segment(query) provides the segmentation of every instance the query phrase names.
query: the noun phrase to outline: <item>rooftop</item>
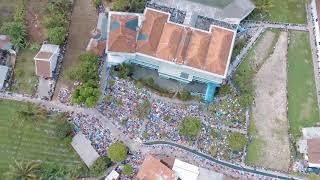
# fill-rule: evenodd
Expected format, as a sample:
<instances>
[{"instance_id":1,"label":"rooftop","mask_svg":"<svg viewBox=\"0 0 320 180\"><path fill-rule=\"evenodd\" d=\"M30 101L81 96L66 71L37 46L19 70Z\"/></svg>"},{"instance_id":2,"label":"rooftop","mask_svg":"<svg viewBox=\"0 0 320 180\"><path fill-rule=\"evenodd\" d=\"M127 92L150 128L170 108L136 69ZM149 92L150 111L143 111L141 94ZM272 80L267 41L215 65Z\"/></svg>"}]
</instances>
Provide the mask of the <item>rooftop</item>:
<instances>
[{"instance_id":1,"label":"rooftop","mask_svg":"<svg viewBox=\"0 0 320 180\"><path fill-rule=\"evenodd\" d=\"M157 159L150 155L148 155L141 166L138 173L136 177L137 180L176 180L177 178L177 177L172 170L162 163L161 162L159 159Z\"/></svg>"},{"instance_id":2,"label":"rooftop","mask_svg":"<svg viewBox=\"0 0 320 180\"><path fill-rule=\"evenodd\" d=\"M41 47L40 51L39 51L35 57L36 60L51 60L49 59L53 56L52 55L59 52L59 47L58 45L48 44L43 44Z\"/></svg>"},{"instance_id":3,"label":"rooftop","mask_svg":"<svg viewBox=\"0 0 320 180\"><path fill-rule=\"evenodd\" d=\"M119 52L134 53L136 48L136 39L138 23L138 16L134 15L122 14L111 14L110 17L108 47L109 51L115 52Z\"/></svg>"},{"instance_id":4,"label":"rooftop","mask_svg":"<svg viewBox=\"0 0 320 180\"><path fill-rule=\"evenodd\" d=\"M308 149L307 151L308 155L308 159L309 163L318 164L320 164L320 138L316 138L314 139L308 139L307 142Z\"/></svg>"},{"instance_id":5,"label":"rooftop","mask_svg":"<svg viewBox=\"0 0 320 180\"><path fill-rule=\"evenodd\" d=\"M6 66L4 66L0 65L0 89L2 89L4 85L5 81L7 77L7 75L9 68Z\"/></svg>"}]
</instances>

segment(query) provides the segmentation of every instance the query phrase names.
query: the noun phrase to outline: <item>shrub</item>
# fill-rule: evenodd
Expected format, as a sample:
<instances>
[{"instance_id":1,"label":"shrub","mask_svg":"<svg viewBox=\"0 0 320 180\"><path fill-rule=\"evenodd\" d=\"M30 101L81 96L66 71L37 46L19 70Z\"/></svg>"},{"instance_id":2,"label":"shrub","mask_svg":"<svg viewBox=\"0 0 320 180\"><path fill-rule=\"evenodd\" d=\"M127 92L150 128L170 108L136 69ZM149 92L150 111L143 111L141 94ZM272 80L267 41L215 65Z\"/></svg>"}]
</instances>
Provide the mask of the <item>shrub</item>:
<instances>
[{"instance_id":1,"label":"shrub","mask_svg":"<svg viewBox=\"0 0 320 180\"><path fill-rule=\"evenodd\" d=\"M190 93L191 92L189 92L185 90L181 90L183 91L179 91L177 95L178 99L179 99L183 101L187 101L191 99L192 97Z\"/></svg>"},{"instance_id":2,"label":"shrub","mask_svg":"<svg viewBox=\"0 0 320 180\"><path fill-rule=\"evenodd\" d=\"M90 176L95 177L96 177L102 174L107 168L111 166L112 162L111 162L110 158L106 157L101 157L99 158L98 158L90 168Z\"/></svg>"},{"instance_id":3,"label":"shrub","mask_svg":"<svg viewBox=\"0 0 320 180\"><path fill-rule=\"evenodd\" d=\"M179 128L179 132L181 136L182 135L192 139L196 137L200 131L201 129L201 122L199 118L193 117L185 117L181 123Z\"/></svg>"},{"instance_id":4,"label":"shrub","mask_svg":"<svg viewBox=\"0 0 320 180\"><path fill-rule=\"evenodd\" d=\"M64 43L66 33L66 29L63 27L54 27L49 29L48 30L48 36L50 43L60 45Z\"/></svg>"},{"instance_id":5,"label":"shrub","mask_svg":"<svg viewBox=\"0 0 320 180\"><path fill-rule=\"evenodd\" d=\"M68 23L66 19L65 14L59 13L55 13L49 16L46 16L44 19L44 24L48 29L52 28L61 27L66 27L67 23Z\"/></svg>"},{"instance_id":6,"label":"shrub","mask_svg":"<svg viewBox=\"0 0 320 180\"><path fill-rule=\"evenodd\" d=\"M72 94L72 102L78 104L85 104L85 106L90 107L94 107L99 99L100 95L100 89L96 83L91 81L92 82L88 82L76 88Z\"/></svg>"},{"instance_id":7,"label":"shrub","mask_svg":"<svg viewBox=\"0 0 320 180\"><path fill-rule=\"evenodd\" d=\"M247 143L247 139L246 139L245 135L244 135L240 133L236 132L237 133L233 133L229 135L227 139L228 141L228 145L232 151L239 151L243 148L244 148Z\"/></svg>"},{"instance_id":8,"label":"shrub","mask_svg":"<svg viewBox=\"0 0 320 180\"><path fill-rule=\"evenodd\" d=\"M55 130L55 132L56 136L62 139L72 135L73 131L72 125L69 122L65 121L63 122L59 122L56 127Z\"/></svg>"},{"instance_id":9,"label":"shrub","mask_svg":"<svg viewBox=\"0 0 320 180\"><path fill-rule=\"evenodd\" d=\"M123 166L122 173L127 176L131 176L133 174L133 170L131 166L127 164L126 164Z\"/></svg>"},{"instance_id":10,"label":"shrub","mask_svg":"<svg viewBox=\"0 0 320 180\"><path fill-rule=\"evenodd\" d=\"M102 4L102 0L93 0L95 6L97 7L101 5Z\"/></svg>"},{"instance_id":11,"label":"shrub","mask_svg":"<svg viewBox=\"0 0 320 180\"><path fill-rule=\"evenodd\" d=\"M107 151L108 153L108 155L113 162L120 162L126 159L128 152L128 150L126 146L121 142L116 142L114 143L109 147Z\"/></svg>"},{"instance_id":12,"label":"shrub","mask_svg":"<svg viewBox=\"0 0 320 180\"><path fill-rule=\"evenodd\" d=\"M98 79L98 58L95 54L91 53L85 53L81 55L80 54L79 59L80 63L76 66L74 70L70 71L68 75L71 80L75 80L83 82L93 81L97 81Z\"/></svg>"}]
</instances>

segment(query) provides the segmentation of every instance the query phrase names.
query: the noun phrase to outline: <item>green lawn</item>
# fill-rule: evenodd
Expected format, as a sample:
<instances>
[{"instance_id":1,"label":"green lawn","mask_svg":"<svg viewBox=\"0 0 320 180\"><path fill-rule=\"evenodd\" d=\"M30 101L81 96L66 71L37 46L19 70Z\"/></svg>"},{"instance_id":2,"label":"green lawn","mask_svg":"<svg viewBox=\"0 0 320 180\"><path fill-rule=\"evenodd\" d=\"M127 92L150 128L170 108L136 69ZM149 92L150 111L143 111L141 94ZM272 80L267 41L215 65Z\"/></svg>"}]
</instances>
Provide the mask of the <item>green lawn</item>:
<instances>
[{"instance_id":1,"label":"green lawn","mask_svg":"<svg viewBox=\"0 0 320 180\"><path fill-rule=\"evenodd\" d=\"M56 162L63 163L68 166L71 165L80 164L80 160L77 154L61 140L56 137L53 132L53 128L55 127L55 123L53 121L49 122L49 121L39 123L35 125L34 123L26 122L21 123L17 120L13 119L17 109L22 108L26 104L19 102L3 100L0 100L0 130L1 134L0 139L0 177L5 172L9 165L9 164L13 163L15 159L19 160L23 159L30 160L46 160L50 162Z\"/></svg>"},{"instance_id":2,"label":"green lawn","mask_svg":"<svg viewBox=\"0 0 320 180\"><path fill-rule=\"evenodd\" d=\"M278 22L297 23L302 24L306 23L306 17L305 0L269 0L272 2L272 6L273 5L268 14L263 14L263 16L266 16L266 19L261 19L260 15L257 11L253 11L253 14L252 12L251 17L252 19L261 20L268 20Z\"/></svg>"},{"instance_id":3,"label":"green lawn","mask_svg":"<svg viewBox=\"0 0 320 180\"><path fill-rule=\"evenodd\" d=\"M306 127L312 126L319 122L319 112L317 104L316 90L314 78L312 58L309 41L308 33L304 32L290 32L290 42L288 52L288 116L290 128L290 131L296 141L300 137L301 133L301 128Z\"/></svg>"},{"instance_id":4,"label":"green lawn","mask_svg":"<svg viewBox=\"0 0 320 180\"><path fill-rule=\"evenodd\" d=\"M34 59L33 59L37 52L36 50L24 49L18 53L14 73L15 73L15 77L14 78L15 82L12 87L12 90L19 93L24 93L32 95L34 94L36 90L35 86L37 82L37 78L35 75L35 70Z\"/></svg>"}]
</instances>

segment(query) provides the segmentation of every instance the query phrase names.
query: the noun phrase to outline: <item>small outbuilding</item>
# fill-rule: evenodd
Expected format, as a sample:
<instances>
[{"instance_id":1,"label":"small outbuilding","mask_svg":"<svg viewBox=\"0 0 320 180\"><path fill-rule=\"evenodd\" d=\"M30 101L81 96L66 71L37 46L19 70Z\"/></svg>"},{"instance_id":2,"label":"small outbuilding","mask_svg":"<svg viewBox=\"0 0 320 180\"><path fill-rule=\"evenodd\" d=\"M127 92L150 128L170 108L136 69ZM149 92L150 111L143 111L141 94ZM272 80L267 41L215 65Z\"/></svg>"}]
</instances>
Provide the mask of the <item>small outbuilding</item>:
<instances>
[{"instance_id":1,"label":"small outbuilding","mask_svg":"<svg viewBox=\"0 0 320 180\"><path fill-rule=\"evenodd\" d=\"M40 50L34 58L35 62L35 65L36 75L45 78L49 78L53 77L53 73L55 69L57 62L58 57L60 50L58 45L47 44L43 44Z\"/></svg>"}]
</instances>

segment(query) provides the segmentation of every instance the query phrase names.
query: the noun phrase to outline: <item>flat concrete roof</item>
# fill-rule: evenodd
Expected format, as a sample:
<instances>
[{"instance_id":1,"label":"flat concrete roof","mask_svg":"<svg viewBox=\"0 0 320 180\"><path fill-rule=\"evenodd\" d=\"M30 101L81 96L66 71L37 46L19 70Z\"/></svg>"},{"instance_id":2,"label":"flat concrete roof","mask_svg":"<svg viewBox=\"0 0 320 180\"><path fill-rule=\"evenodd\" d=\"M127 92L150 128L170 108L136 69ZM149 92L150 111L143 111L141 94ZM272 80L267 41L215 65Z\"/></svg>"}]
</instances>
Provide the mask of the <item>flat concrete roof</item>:
<instances>
[{"instance_id":1,"label":"flat concrete roof","mask_svg":"<svg viewBox=\"0 0 320 180\"><path fill-rule=\"evenodd\" d=\"M100 157L98 153L96 151L91 144L91 140L90 142L80 131L73 139L71 143L72 146L79 155L80 157L87 166L90 167L95 161L97 159Z\"/></svg>"}]
</instances>

